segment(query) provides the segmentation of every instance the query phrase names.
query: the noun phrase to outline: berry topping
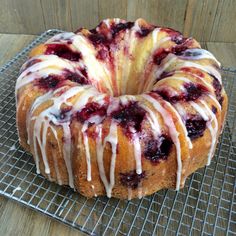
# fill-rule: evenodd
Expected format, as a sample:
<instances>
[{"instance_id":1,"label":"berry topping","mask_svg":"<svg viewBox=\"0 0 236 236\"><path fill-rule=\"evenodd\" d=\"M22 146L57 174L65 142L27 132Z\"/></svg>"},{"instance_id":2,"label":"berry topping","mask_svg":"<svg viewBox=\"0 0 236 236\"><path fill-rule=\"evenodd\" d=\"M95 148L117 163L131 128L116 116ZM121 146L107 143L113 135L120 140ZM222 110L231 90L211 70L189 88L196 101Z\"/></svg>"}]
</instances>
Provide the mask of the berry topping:
<instances>
[{"instance_id":1,"label":"berry topping","mask_svg":"<svg viewBox=\"0 0 236 236\"><path fill-rule=\"evenodd\" d=\"M47 76L48 77L38 79L36 83L40 88L46 89L50 89L54 88L58 85L60 81L60 77L55 75L51 75Z\"/></svg>"},{"instance_id":2,"label":"berry topping","mask_svg":"<svg viewBox=\"0 0 236 236\"><path fill-rule=\"evenodd\" d=\"M142 174L137 174L135 170L125 173L120 173L120 180L123 185L129 188L136 189L143 178L145 178L145 172L140 173Z\"/></svg>"},{"instance_id":3,"label":"berry topping","mask_svg":"<svg viewBox=\"0 0 236 236\"><path fill-rule=\"evenodd\" d=\"M211 109L214 114L218 113L217 112L217 109L213 104Z\"/></svg>"},{"instance_id":4,"label":"berry topping","mask_svg":"<svg viewBox=\"0 0 236 236\"><path fill-rule=\"evenodd\" d=\"M128 22L124 23L119 23L115 25L112 25L111 28L113 38L117 33L118 33L123 30L132 28L134 24L134 22Z\"/></svg>"},{"instance_id":5,"label":"berry topping","mask_svg":"<svg viewBox=\"0 0 236 236\"><path fill-rule=\"evenodd\" d=\"M169 53L166 49L162 48L159 48L157 52L154 54L153 58L153 62L158 65L160 65L162 61Z\"/></svg>"},{"instance_id":6,"label":"berry topping","mask_svg":"<svg viewBox=\"0 0 236 236\"><path fill-rule=\"evenodd\" d=\"M145 146L144 153L145 158L149 160L154 163L159 163L161 159L162 160L166 160L170 152L171 148L173 144L172 140L167 136L166 135L162 135L157 139L152 139L147 142Z\"/></svg>"},{"instance_id":7,"label":"berry topping","mask_svg":"<svg viewBox=\"0 0 236 236\"><path fill-rule=\"evenodd\" d=\"M193 101L197 100L200 96L208 91L205 87L199 84L190 83L186 83L185 82L184 87L186 90L186 92L185 93L181 93L178 95L171 96L168 90L163 90L155 92L157 93L165 100L171 103L175 103L179 101Z\"/></svg>"},{"instance_id":8,"label":"berry topping","mask_svg":"<svg viewBox=\"0 0 236 236\"><path fill-rule=\"evenodd\" d=\"M109 50L108 52L107 48L104 48L100 49L97 53L96 58L100 60L106 60L104 59L109 58Z\"/></svg>"},{"instance_id":9,"label":"berry topping","mask_svg":"<svg viewBox=\"0 0 236 236\"><path fill-rule=\"evenodd\" d=\"M187 119L185 123L186 128L188 133L189 138L192 140L197 138L203 136L203 134L206 128L206 121L204 120L200 117L196 116L191 119Z\"/></svg>"},{"instance_id":10,"label":"berry topping","mask_svg":"<svg viewBox=\"0 0 236 236\"><path fill-rule=\"evenodd\" d=\"M107 109L107 105L105 105L101 106L101 105L95 102L93 102L86 104L86 105L82 110L77 112L76 116L78 121L82 122L82 123L89 119L91 117L96 115L102 117L106 115Z\"/></svg>"},{"instance_id":11,"label":"berry topping","mask_svg":"<svg viewBox=\"0 0 236 236\"><path fill-rule=\"evenodd\" d=\"M52 54L57 55L59 57L73 61L78 61L82 58L81 53L72 51L72 50L69 46L61 44L48 44L47 47L45 54L47 55Z\"/></svg>"},{"instance_id":12,"label":"berry topping","mask_svg":"<svg viewBox=\"0 0 236 236\"><path fill-rule=\"evenodd\" d=\"M65 73L64 76L66 80L71 80L69 81L75 82L82 85L85 85L89 83L87 77L87 73L85 69L83 69L82 71L81 69L81 74L75 73L71 73L73 72L67 71L65 69Z\"/></svg>"},{"instance_id":13,"label":"berry topping","mask_svg":"<svg viewBox=\"0 0 236 236\"><path fill-rule=\"evenodd\" d=\"M180 33L178 34L177 32L175 36L174 34L171 38L171 41L175 42L177 45L181 44L185 42L186 38L184 38Z\"/></svg>"},{"instance_id":14,"label":"berry topping","mask_svg":"<svg viewBox=\"0 0 236 236\"><path fill-rule=\"evenodd\" d=\"M216 97L220 104L221 105L222 105L223 99L222 95L221 97L222 86L219 81L214 75L210 74L210 75L213 79L213 82L212 82L215 92Z\"/></svg>"},{"instance_id":15,"label":"berry topping","mask_svg":"<svg viewBox=\"0 0 236 236\"><path fill-rule=\"evenodd\" d=\"M150 28L140 27L140 31L136 32L136 35L140 37L141 38L145 37L152 31L153 31L154 28L152 26L151 28L149 27Z\"/></svg>"},{"instance_id":16,"label":"berry topping","mask_svg":"<svg viewBox=\"0 0 236 236\"><path fill-rule=\"evenodd\" d=\"M68 121L69 120L71 115L70 110L71 112L72 108L71 106L67 106L69 107L65 107L61 108L59 113L57 114L52 114L57 120L57 121L61 123L64 122Z\"/></svg>"},{"instance_id":17,"label":"berry topping","mask_svg":"<svg viewBox=\"0 0 236 236\"><path fill-rule=\"evenodd\" d=\"M145 110L138 106L137 102L130 102L129 104L125 106L121 106L120 109L117 110L112 112L111 116L118 121L123 128L128 129L133 128L136 130L134 131L140 132L141 130L141 124L144 118L146 113Z\"/></svg>"},{"instance_id":18,"label":"berry topping","mask_svg":"<svg viewBox=\"0 0 236 236\"><path fill-rule=\"evenodd\" d=\"M96 45L103 44L107 43L107 41L106 37L102 34L97 33L93 33L88 36L88 37L91 42L96 46Z\"/></svg>"},{"instance_id":19,"label":"berry topping","mask_svg":"<svg viewBox=\"0 0 236 236\"><path fill-rule=\"evenodd\" d=\"M195 85L194 83L187 83L183 85L186 90L185 100L188 101L193 101L199 98L203 93L207 92L207 89L203 86L199 84Z\"/></svg>"}]
</instances>

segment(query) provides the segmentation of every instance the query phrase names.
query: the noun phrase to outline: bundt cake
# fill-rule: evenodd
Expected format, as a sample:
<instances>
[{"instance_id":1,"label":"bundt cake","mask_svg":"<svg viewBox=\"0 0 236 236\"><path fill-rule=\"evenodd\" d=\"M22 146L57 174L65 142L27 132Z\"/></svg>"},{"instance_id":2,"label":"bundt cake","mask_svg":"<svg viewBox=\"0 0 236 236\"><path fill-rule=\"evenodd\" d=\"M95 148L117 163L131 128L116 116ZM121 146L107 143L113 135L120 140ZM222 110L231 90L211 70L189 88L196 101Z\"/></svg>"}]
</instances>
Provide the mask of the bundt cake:
<instances>
[{"instance_id":1,"label":"bundt cake","mask_svg":"<svg viewBox=\"0 0 236 236\"><path fill-rule=\"evenodd\" d=\"M222 85L220 71L220 64L211 53L201 48L198 42L192 38L186 38L179 32L169 28L157 27L141 19L131 22L119 19L108 19L102 21L95 29L89 30L82 28L75 32L60 33L32 50L27 61L22 67L16 83L17 121L20 142L24 149L32 153L36 164L37 173L40 173L50 180L62 185L67 185L87 197L105 195L122 199L130 199L151 194L163 188L182 188L187 177L199 168L210 164L225 119L227 108L227 96Z\"/></svg>"}]
</instances>

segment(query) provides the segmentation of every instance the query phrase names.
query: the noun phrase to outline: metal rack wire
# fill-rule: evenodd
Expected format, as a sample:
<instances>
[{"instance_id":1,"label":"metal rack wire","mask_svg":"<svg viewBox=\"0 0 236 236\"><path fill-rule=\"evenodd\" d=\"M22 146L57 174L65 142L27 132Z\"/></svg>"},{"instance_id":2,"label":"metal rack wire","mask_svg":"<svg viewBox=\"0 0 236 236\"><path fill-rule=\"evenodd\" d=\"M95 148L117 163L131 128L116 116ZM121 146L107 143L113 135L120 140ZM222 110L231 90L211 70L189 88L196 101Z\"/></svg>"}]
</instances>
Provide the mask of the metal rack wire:
<instances>
[{"instance_id":1,"label":"metal rack wire","mask_svg":"<svg viewBox=\"0 0 236 236\"><path fill-rule=\"evenodd\" d=\"M88 199L74 192L68 188L51 183L41 176L36 174L35 166L31 155L21 148L18 141L15 122L15 98L14 91L15 81L20 67L25 60L29 50L53 35L60 32L59 30L51 30L44 33L36 39L26 48L0 69L0 194L33 208L89 234L96 235L174 235L235 235L236 231L236 186L235 182L236 162L236 70L223 67L223 81L230 100L229 109L226 124L218 145L215 156L210 166L196 171L186 182L186 187L180 191L163 190L153 195L139 200L125 201L103 197Z\"/></svg>"}]
</instances>

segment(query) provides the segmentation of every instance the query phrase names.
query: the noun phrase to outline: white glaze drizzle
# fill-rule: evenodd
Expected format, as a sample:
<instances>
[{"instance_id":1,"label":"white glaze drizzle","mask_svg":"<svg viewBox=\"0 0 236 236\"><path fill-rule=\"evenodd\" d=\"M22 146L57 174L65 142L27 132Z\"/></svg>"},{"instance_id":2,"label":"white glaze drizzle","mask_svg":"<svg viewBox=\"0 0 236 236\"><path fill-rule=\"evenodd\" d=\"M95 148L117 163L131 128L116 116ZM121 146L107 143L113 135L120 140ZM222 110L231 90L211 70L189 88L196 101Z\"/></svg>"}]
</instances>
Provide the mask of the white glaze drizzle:
<instances>
[{"instance_id":1,"label":"white glaze drizzle","mask_svg":"<svg viewBox=\"0 0 236 236\"><path fill-rule=\"evenodd\" d=\"M45 167L45 173L50 174L50 171L48 163L46 149L48 127L53 131L53 127L50 122L54 123L53 124L61 126L63 130L64 143L63 144L63 155L67 169L69 181L69 185L73 188L74 187L73 180L71 161L71 139L70 122L70 118L68 121L58 122L57 118L52 114L56 114L60 113L60 109L62 104L66 104L71 106L74 105L66 101L76 95L83 90L89 86L80 87L76 86L78 87L73 87L68 90L58 97L51 98L53 104L38 115L31 118L33 120L35 120L33 131L33 137L34 149L35 155L37 160L39 160L39 155L37 147L37 143L38 143L44 163ZM55 89L54 94L55 94L59 91ZM33 105L34 110L37 106ZM42 139L41 136L41 128L42 130ZM40 104L37 99L38 106Z\"/></svg>"},{"instance_id":2,"label":"white glaze drizzle","mask_svg":"<svg viewBox=\"0 0 236 236\"><path fill-rule=\"evenodd\" d=\"M112 120L111 122L109 134L107 135L102 144L102 126L100 123L96 128L98 136L96 142L97 159L99 170L100 176L105 187L107 195L107 197L111 197L113 187L115 183L115 168L116 156L118 139L117 132L117 123ZM105 172L103 157L105 147L107 142L111 143L112 152L110 168L109 175L110 173L110 180L109 182L107 178Z\"/></svg>"},{"instance_id":3,"label":"white glaze drizzle","mask_svg":"<svg viewBox=\"0 0 236 236\"><path fill-rule=\"evenodd\" d=\"M52 37L45 42L47 43L51 43L57 41L66 40L70 40L73 35L74 37L75 33L71 32L62 32L64 33L60 33Z\"/></svg>"},{"instance_id":4,"label":"white glaze drizzle","mask_svg":"<svg viewBox=\"0 0 236 236\"><path fill-rule=\"evenodd\" d=\"M142 169L141 154L141 147L139 138L139 134L134 130L133 134L132 135L132 140L134 147L134 155L136 163L136 172L137 174L141 174L142 173ZM131 131L132 133L132 129L130 129Z\"/></svg>"},{"instance_id":5,"label":"white glaze drizzle","mask_svg":"<svg viewBox=\"0 0 236 236\"><path fill-rule=\"evenodd\" d=\"M161 132L161 128L158 121L157 117L154 113L147 105L143 104L140 103L139 106L144 109L147 113L148 114L147 118L151 126L154 137L157 137Z\"/></svg>"},{"instance_id":6,"label":"white glaze drizzle","mask_svg":"<svg viewBox=\"0 0 236 236\"><path fill-rule=\"evenodd\" d=\"M211 165L210 164L214 150L215 144L216 144L216 140L218 129L218 122L216 118L216 116L211 110L208 106L206 102L202 100L200 102L202 103L206 110L209 115L210 115L211 119L207 124L207 125L212 137L212 141L210 151L209 150L207 165ZM213 129L211 122L212 122L213 120L215 125Z\"/></svg>"},{"instance_id":7,"label":"white glaze drizzle","mask_svg":"<svg viewBox=\"0 0 236 236\"><path fill-rule=\"evenodd\" d=\"M185 125L184 124L182 119L180 115L177 111L174 106L173 106L167 102L166 103L166 104L175 114L178 118L179 122L179 124L180 124L182 128L184 133L185 139L187 141L189 149L192 149L193 147L191 140L188 135L188 133ZM191 157L189 156L188 156L189 158Z\"/></svg>"},{"instance_id":8,"label":"white glaze drizzle","mask_svg":"<svg viewBox=\"0 0 236 236\"><path fill-rule=\"evenodd\" d=\"M85 150L86 157L87 169L87 181L91 181L91 164L90 155L89 146L87 134L86 132L88 128L88 124L89 123L85 122L82 127L81 131L83 135L83 138Z\"/></svg>"},{"instance_id":9,"label":"white glaze drizzle","mask_svg":"<svg viewBox=\"0 0 236 236\"><path fill-rule=\"evenodd\" d=\"M182 165L181 156L181 148L179 138L178 139L179 134L176 128L171 116L166 109L164 109L158 101L149 95L145 94L144 93L143 97L153 105L156 110L160 113L166 126L168 127L171 138L174 143L176 147L177 159L177 171L176 186L176 190L179 190L180 186L181 176Z\"/></svg>"},{"instance_id":10,"label":"white glaze drizzle","mask_svg":"<svg viewBox=\"0 0 236 236\"><path fill-rule=\"evenodd\" d=\"M220 62L213 56L213 54L206 50L199 48L192 48L185 50L183 53L183 55L178 55L179 58L181 58L189 60L195 60L206 59L210 59L214 61L219 67L221 66ZM197 53L197 55L194 55L194 53ZM190 55L187 54L190 53Z\"/></svg>"}]
</instances>

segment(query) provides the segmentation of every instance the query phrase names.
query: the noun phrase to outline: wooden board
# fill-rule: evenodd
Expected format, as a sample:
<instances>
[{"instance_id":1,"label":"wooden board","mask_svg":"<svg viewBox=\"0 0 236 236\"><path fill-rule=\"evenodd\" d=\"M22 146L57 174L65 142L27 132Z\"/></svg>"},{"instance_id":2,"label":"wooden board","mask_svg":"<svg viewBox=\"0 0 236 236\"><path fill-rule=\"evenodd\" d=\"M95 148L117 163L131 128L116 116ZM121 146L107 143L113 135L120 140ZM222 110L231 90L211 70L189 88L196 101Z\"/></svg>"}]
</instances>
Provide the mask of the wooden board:
<instances>
[{"instance_id":1,"label":"wooden board","mask_svg":"<svg viewBox=\"0 0 236 236\"><path fill-rule=\"evenodd\" d=\"M0 0L0 32L5 33L37 34L48 29L53 28L63 29L68 31L77 29L81 27L93 28L103 19L116 17L130 20L134 20L141 17L154 24L162 26L171 27L182 32L187 36L193 36L199 41L230 42L236 42L236 28L234 24L236 20L236 0L66 0L43 0L39 1L23 0Z\"/></svg>"}]
</instances>

